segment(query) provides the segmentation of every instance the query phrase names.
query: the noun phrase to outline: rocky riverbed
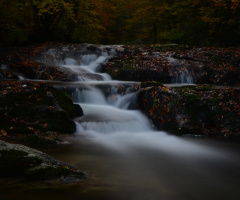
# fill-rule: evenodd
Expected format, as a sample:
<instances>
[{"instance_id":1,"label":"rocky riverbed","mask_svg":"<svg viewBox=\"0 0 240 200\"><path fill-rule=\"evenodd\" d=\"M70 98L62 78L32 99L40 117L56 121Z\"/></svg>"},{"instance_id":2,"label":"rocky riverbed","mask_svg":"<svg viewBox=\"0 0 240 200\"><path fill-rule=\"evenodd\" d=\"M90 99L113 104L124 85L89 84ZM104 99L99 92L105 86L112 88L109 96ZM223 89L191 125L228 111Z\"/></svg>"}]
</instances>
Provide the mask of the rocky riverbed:
<instances>
[{"instance_id":1,"label":"rocky riverbed","mask_svg":"<svg viewBox=\"0 0 240 200\"><path fill-rule=\"evenodd\" d=\"M98 67L101 71L109 73L114 79L138 81L137 108L147 115L156 129L179 135L226 136L240 136L240 104L239 86L240 74L240 48L199 48L180 45L132 45L130 46L115 46L115 55ZM14 143L19 143L34 147L38 146L55 145L61 143L61 135L71 134L75 132L76 126L73 119L84 114L80 106L74 104L69 95L51 86L49 81L55 81L70 82L86 78L92 78L93 74L73 71L57 66L54 57L67 57L78 62L78 53L97 55L102 53L97 45L52 44L48 43L29 47L0 49L0 62L0 159L2 164L0 171L0 176L11 176L29 179L47 179L64 177L73 181L82 179L86 177L85 173L34 150ZM178 87L165 84L187 82L187 85ZM102 76L95 74L95 80L103 80ZM19 169L13 166L19 161ZM111 51L111 48L105 48L105 51ZM36 81L35 79L42 80L42 82ZM131 110L136 106L131 105Z\"/></svg>"},{"instance_id":2,"label":"rocky riverbed","mask_svg":"<svg viewBox=\"0 0 240 200\"><path fill-rule=\"evenodd\" d=\"M174 45L138 45L124 46L125 48L123 53L110 59L103 69L115 79L124 80L147 81L156 81L164 83L168 83L181 82L180 77L182 75L188 75L185 73L190 73L192 77L191 83L200 84L206 84L229 85L239 84L240 72L240 48L227 48L205 47L201 48L182 45Z\"/></svg>"}]
</instances>

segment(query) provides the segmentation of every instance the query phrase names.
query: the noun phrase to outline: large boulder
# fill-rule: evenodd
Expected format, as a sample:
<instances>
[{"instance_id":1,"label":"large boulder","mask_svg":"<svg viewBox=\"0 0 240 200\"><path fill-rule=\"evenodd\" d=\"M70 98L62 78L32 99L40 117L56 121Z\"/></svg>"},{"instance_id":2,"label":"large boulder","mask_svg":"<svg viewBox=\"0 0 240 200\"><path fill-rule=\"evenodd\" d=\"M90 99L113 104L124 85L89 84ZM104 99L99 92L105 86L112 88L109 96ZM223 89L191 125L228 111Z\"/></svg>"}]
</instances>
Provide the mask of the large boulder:
<instances>
[{"instance_id":1,"label":"large boulder","mask_svg":"<svg viewBox=\"0 0 240 200\"><path fill-rule=\"evenodd\" d=\"M198 86L190 86L170 88L172 87L158 86L146 87L142 89L139 95L137 106L140 109L151 119L155 127L160 130L166 130L179 135L189 134L198 135L212 135L210 136L223 135L227 136L234 135L240 135L240 125L239 121L240 113L240 89L228 88L211 88L211 86L202 85Z\"/></svg>"},{"instance_id":2,"label":"large boulder","mask_svg":"<svg viewBox=\"0 0 240 200\"><path fill-rule=\"evenodd\" d=\"M55 88L44 83L39 83L35 84L27 81L22 81L18 82L12 81L0 81L0 125L1 135L30 134L38 134L49 133L53 132L67 134L74 133L76 129L76 126L72 119L83 115L82 110L79 105L74 105L70 96L63 92Z\"/></svg>"},{"instance_id":3,"label":"large boulder","mask_svg":"<svg viewBox=\"0 0 240 200\"><path fill-rule=\"evenodd\" d=\"M240 58L239 56L240 48L217 48L209 47L199 48L182 45L157 45L132 45L124 46L125 50L123 54L118 54L108 61L109 62L103 66L102 71L110 74L115 79L122 80L145 81L158 81L164 83L179 83L183 82L187 83L206 84L229 85L233 85L240 84Z\"/></svg>"}]
</instances>

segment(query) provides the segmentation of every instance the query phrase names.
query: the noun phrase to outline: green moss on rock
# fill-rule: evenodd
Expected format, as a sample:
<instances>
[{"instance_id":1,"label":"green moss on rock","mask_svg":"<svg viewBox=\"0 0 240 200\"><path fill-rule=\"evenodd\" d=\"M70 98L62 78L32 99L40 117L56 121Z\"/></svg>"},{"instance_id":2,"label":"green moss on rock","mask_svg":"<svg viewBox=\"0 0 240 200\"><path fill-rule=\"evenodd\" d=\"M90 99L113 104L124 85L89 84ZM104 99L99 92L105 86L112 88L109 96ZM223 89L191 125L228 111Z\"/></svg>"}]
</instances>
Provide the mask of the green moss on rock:
<instances>
[{"instance_id":1,"label":"green moss on rock","mask_svg":"<svg viewBox=\"0 0 240 200\"><path fill-rule=\"evenodd\" d=\"M73 177L77 179L81 180L86 178L86 174L83 172L65 163L55 159L39 151L22 145L16 144L7 143L0 140L0 177L10 177L26 179L31 180L44 180L57 179L67 177Z\"/></svg>"},{"instance_id":2,"label":"green moss on rock","mask_svg":"<svg viewBox=\"0 0 240 200\"><path fill-rule=\"evenodd\" d=\"M0 124L1 128L8 132L6 133L12 134L16 133L17 134L35 134L44 133L48 131L52 131L62 133L71 133L75 132L76 128L75 124L72 120L72 118L83 115L80 105L74 105L70 96L63 92L53 87L43 83L38 84L34 84L27 82L10 82L4 81L2 88L3 95L0 94ZM4 83L6 86L4 89Z\"/></svg>"},{"instance_id":3,"label":"green moss on rock","mask_svg":"<svg viewBox=\"0 0 240 200\"><path fill-rule=\"evenodd\" d=\"M161 130L166 130L179 135L187 134L208 135L220 135L224 136L235 135L240 135L240 122L239 124L240 110L239 102L240 100L239 89L233 89L229 88L221 89L212 89L208 86L192 86L171 88L169 87L154 86L143 89L139 95L138 106L152 121L154 126Z\"/></svg>"},{"instance_id":4,"label":"green moss on rock","mask_svg":"<svg viewBox=\"0 0 240 200\"><path fill-rule=\"evenodd\" d=\"M22 151L14 150L0 150L0 176L3 177L23 177L25 172L29 169L33 167L37 166L42 163L42 160L36 157L30 157L29 158L28 153Z\"/></svg>"}]
</instances>

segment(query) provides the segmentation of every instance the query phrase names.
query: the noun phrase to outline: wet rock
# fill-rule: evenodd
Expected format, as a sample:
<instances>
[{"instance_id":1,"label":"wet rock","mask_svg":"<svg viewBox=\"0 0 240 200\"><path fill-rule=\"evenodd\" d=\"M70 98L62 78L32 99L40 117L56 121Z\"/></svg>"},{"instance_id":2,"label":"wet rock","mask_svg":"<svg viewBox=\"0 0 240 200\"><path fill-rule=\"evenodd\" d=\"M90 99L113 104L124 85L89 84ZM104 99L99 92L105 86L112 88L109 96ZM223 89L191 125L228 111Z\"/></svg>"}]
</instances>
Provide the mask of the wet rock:
<instances>
[{"instance_id":1,"label":"wet rock","mask_svg":"<svg viewBox=\"0 0 240 200\"><path fill-rule=\"evenodd\" d=\"M79 104L74 104L74 110L71 114L72 117L80 117L84 115L82 114L84 114L82 109Z\"/></svg>"},{"instance_id":2,"label":"wet rock","mask_svg":"<svg viewBox=\"0 0 240 200\"><path fill-rule=\"evenodd\" d=\"M137 106L140 109L151 119L155 127L160 130L166 130L175 134L181 135L188 134L202 135L215 136L219 135L224 136L240 135L240 128L238 120L240 116L240 108L239 104L240 100L240 93L239 89L228 88L220 89L211 88L211 86L199 85L201 86L190 86L171 88L172 87L157 86L149 87L142 89L139 95Z\"/></svg>"},{"instance_id":3,"label":"wet rock","mask_svg":"<svg viewBox=\"0 0 240 200\"><path fill-rule=\"evenodd\" d=\"M37 135L50 132L62 133L67 134L74 133L76 129L76 126L72 119L73 118L81 116L83 113L79 105L74 105L70 96L63 92L55 88L44 83L38 83L36 84L25 81L16 82L12 81L1 81L0 84L1 89L0 96L0 124L1 130L6 131L8 135L23 134L37 134Z\"/></svg>"},{"instance_id":4,"label":"wet rock","mask_svg":"<svg viewBox=\"0 0 240 200\"><path fill-rule=\"evenodd\" d=\"M29 180L44 180L57 179L61 178L64 179L70 177L77 180L83 180L87 178L85 172L79 170L65 163L55 159L48 155L36 150L22 145L16 144L11 144L0 140L0 177L8 177L21 178Z\"/></svg>"},{"instance_id":5,"label":"wet rock","mask_svg":"<svg viewBox=\"0 0 240 200\"><path fill-rule=\"evenodd\" d=\"M230 85L239 84L240 76L240 67L239 69L240 59L239 55L240 49L238 48L224 48L209 47L199 48L182 45L161 45L158 44L154 45L132 45L124 46L125 50L123 54L119 54L110 59L108 63L103 66L102 71L110 74L113 78L121 80L148 81L158 81L164 83L186 83L207 84Z\"/></svg>"}]
</instances>

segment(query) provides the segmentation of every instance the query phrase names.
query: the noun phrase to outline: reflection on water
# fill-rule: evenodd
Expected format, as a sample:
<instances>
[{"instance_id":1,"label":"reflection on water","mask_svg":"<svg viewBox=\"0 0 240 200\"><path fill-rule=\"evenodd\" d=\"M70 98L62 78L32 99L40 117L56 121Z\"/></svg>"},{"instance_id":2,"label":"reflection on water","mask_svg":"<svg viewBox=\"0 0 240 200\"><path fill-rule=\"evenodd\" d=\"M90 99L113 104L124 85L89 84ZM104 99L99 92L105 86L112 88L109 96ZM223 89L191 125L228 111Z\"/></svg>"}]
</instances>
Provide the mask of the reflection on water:
<instances>
[{"instance_id":1,"label":"reflection on water","mask_svg":"<svg viewBox=\"0 0 240 200\"><path fill-rule=\"evenodd\" d=\"M62 184L58 182L28 183L1 180L0 199L82 199L87 200L92 199L147 200L172 199L176 200L197 199L223 199L238 200L240 196L239 184L240 172L240 152L239 143L222 142L203 139L191 139L187 138L181 139L183 144L190 144L200 148L197 151L188 153L186 148L183 152L178 153L174 150L169 152L160 148L153 148L139 144L131 146L125 144L126 151L119 151L119 149L113 149L94 141L79 136L74 138L69 138L73 143L69 145L43 150L45 152L88 172L89 176L88 180L75 184ZM171 146L173 149L178 147ZM205 151L200 150L205 149Z\"/></svg>"}]
</instances>

